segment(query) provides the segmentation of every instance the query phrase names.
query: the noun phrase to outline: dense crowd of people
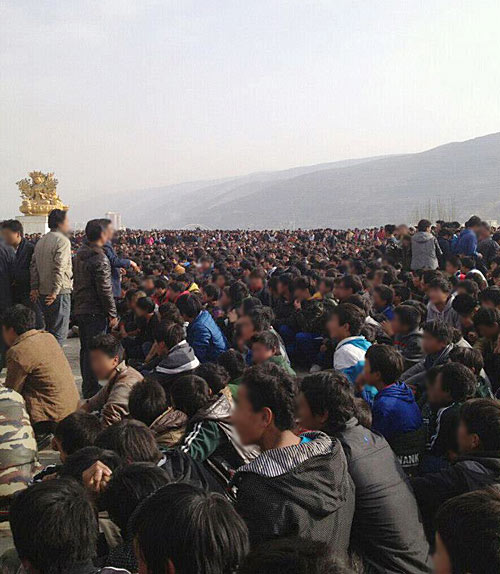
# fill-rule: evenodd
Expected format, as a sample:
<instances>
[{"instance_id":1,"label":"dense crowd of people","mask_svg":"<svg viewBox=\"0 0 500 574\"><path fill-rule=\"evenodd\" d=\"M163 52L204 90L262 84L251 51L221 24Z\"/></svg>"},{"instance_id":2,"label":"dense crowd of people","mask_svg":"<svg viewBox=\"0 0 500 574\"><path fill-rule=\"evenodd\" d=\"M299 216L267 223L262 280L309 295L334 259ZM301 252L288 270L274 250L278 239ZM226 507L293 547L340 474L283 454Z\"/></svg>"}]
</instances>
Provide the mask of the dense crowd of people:
<instances>
[{"instance_id":1,"label":"dense crowd of people","mask_svg":"<svg viewBox=\"0 0 500 574\"><path fill-rule=\"evenodd\" d=\"M9 520L15 548L0 559L3 571L14 572L91 574L116 569L140 574L327 573L489 574L500 569L500 234L475 215L465 223L421 220L416 227L389 225L378 229L271 231L115 231L108 219L89 220L84 233L71 233L66 211L54 210L49 216L50 231L41 237L24 237L21 223L12 219L1 223L0 263L1 363L6 375L0 394L0 519ZM63 346L68 335L80 339L81 394L77 388ZM51 446L59 453L59 463L42 467L38 453Z\"/></svg>"}]
</instances>

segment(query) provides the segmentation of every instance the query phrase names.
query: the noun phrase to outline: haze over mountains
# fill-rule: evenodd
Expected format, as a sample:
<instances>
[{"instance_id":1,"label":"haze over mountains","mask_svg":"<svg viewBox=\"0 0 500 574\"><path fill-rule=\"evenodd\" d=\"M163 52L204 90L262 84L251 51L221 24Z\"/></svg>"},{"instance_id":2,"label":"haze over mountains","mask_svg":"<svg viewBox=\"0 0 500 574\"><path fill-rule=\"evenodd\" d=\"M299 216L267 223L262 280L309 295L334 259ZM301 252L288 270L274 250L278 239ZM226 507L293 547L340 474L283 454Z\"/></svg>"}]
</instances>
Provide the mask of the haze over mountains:
<instances>
[{"instance_id":1,"label":"haze over mountains","mask_svg":"<svg viewBox=\"0 0 500 574\"><path fill-rule=\"evenodd\" d=\"M358 159L294 168L282 171L257 173L244 176L210 181L191 182L106 197L105 210L120 211L124 224L136 228L178 228L194 223L213 228L270 228L361 227L404 222L414 223L420 217L464 220L474 212L486 219L500 219L500 132L462 142L451 143L420 153ZM91 203L74 205L79 217L95 216L96 199Z\"/></svg>"}]
</instances>

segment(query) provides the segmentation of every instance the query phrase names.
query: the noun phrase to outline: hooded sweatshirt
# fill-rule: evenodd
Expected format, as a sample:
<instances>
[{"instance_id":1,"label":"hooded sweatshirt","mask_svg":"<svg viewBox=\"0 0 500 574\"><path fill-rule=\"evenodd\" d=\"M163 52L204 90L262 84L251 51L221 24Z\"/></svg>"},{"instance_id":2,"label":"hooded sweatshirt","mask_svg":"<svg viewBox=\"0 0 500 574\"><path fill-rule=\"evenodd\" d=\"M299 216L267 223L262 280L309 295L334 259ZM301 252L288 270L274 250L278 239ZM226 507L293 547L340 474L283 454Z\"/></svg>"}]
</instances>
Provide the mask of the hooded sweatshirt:
<instances>
[{"instance_id":1,"label":"hooded sweatshirt","mask_svg":"<svg viewBox=\"0 0 500 574\"><path fill-rule=\"evenodd\" d=\"M372 429L380 433L388 440L396 435L417 430L422 426L422 417L412 391L405 383L398 382L384 388L376 395L373 406L372 414L373 420L372 425Z\"/></svg>"},{"instance_id":2,"label":"hooded sweatshirt","mask_svg":"<svg viewBox=\"0 0 500 574\"><path fill-rule=\"evenodd\" d=\"M347 553L354 508L354 487L348 471L345 455L339 442L320 432L312 432L302 435L307 441L294 446L265 451L252 462L238 469L233 481L237 491L236 509L248 524L251 546L276 537L300 537L323 542L335 549L336 555L344 557Z\"/></svg>"},{"instance_id":3,"label":"hooded sweatshirt","mask_svg":"<svg viewBox=\"0 0 500 574\"><path fill-rule=\"evenodd\" d=\"M411 241L412 250L411 270L425 269L437 269L439 264L438 259L442 252L436 237L429 232L419 231L414 234Z\"/></svg>"},{"instance_id":4,"label":"hooded sweatshirt","mask_svg":"<svg viewBox=\"0 0 500 574\"><path fill-rule=\"evenodd\" d=\"M154 370L155 377L163 386L167 387L175 378L188 373L197 368L200 363L191 347L185 339L174 346L164 358L159 363Z\"/></svg>"},{"instance_id":5,"label":"hooded sweatshirt","mask_svg":"<svg viewBox=\"0 0 500 574\"><path fill-rule=\"evenodd\" d=\"M438 310L434 303L430 301L427 305L427 314L426 321L439 321L444 322L457 329L461 330L460 318L458 314L452 306L454 298L454 295L451 295L448 299L442 311Z\"/></svg>"}]
</instances>

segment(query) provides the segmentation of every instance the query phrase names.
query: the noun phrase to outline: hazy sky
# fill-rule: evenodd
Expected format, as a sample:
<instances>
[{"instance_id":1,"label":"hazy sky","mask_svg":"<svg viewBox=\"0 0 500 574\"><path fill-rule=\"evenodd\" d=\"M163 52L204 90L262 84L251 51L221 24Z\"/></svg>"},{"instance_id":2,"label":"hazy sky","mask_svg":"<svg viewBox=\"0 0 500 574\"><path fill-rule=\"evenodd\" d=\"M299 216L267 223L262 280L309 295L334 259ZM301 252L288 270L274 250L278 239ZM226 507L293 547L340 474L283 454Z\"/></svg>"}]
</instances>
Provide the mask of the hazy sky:
<instances>
[{"instance_id":1,"label":"hazy sky","mask_svg":"<svg viewBox=\"0 0 500 574\"><path fill-rule=\"evenodd\" d=\"M500 131L500 0L195 0L0 0L0 217L16 213L19 200L15 182L33 169L55 171L63 199L70 203L79 195L101 195L99 206L105 205L104 194L124 190L379 154L419 151L444 143Z\"/></svg>"}]
</instances>

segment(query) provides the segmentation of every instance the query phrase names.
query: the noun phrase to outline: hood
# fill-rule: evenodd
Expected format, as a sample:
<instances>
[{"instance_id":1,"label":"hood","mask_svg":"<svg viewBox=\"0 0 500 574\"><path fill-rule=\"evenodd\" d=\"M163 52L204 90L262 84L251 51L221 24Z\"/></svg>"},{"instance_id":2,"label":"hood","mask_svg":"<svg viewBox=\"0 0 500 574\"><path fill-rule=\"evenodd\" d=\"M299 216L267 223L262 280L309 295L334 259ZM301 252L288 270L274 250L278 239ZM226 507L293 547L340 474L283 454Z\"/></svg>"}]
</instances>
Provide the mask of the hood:
<instances>
[{"instance_id":1,"label":"hood","mask_svg":"<svg viewBox=\"0 0 500 574\"><path fill-rule=\"evenodd\" d=\"M160 435L168 431L183 428L187 423L187 416L182 412L171 407L166 410L166 411L156 418L150 426L151 431L157 435Z\"/></svg>"},{"instance_id":2,"label":"hood","mask_svg":"<svg viewBox=\"0 0 500 574\"><path fill-rule=\"evenodd\" d=\"M231 423L231 420L233 408L232 404L224 394L219 394L211 401L209 405L199 410L192 418L190 422L194 422L202 420L210 420L216 422L222 422Z\"/></svg>"},{"instance_id":3,"label":"hood","mask_svg":"<svg viewBox=\"0 0 500 574\"><path fill-rule=\"evenodd\" d=\"M194 351L185 339L172 348L166 357L163 358L155 370L156 372L167 375L174 375L193 370L199 366L199 361L195 355Z\"/></svg>"},{"instance_id":4,"label":"hood","mask_svg":"<svg viewBox=\"0 0 500 574\"><path fill-rule=\"evenodd\" d=\"M385 388L378 392L376 396L375 401L385 397L390 397L402 400L408 403L414 403L415 401L414 396L412 391L405 383L401 382L397 382Z\"/></svg>"},{"instance_id":5,"label":"hood","mask_svg":"<svg viewBox=\"0 0 500 574\"><path fill-rule=\"evenodd\" d=\"M253 461L237 470L236 477L241 476L246 473L252 473L262 476L266 481L266 487L279 492L281 496L292 501L314 515L322 517L330 515L344 505L351 494L352 487L347 468L347 464L343 450L338 440L332 439L322 432L309 432L302 435L310 439L310 441L293 446L265 451Z\"/></svg>"},{"instance_id":6,"label":"hood","mask_svg":"<svg viewBox=\"0 0 500 574\"><path fill-rule=\"evenodd\" d=\"M433 302L429 301L428 306L429 309L438 314L445 313L449 311L452 307L452 304L455 297L456 296L452 294L448 299L442 311L439 311Z\"/></svg>"},{"instance_id":7,"label":"hood","mask_svg":"<svg viewBox=\"0 0 500 574\"><path fill-rule=\"evenodd\" d=\"M434 235L433 235L429 232L425 232L419 231L414 234L413 239L418 243L423 243L434 240Z\"/></svg>"}]
</instances>

